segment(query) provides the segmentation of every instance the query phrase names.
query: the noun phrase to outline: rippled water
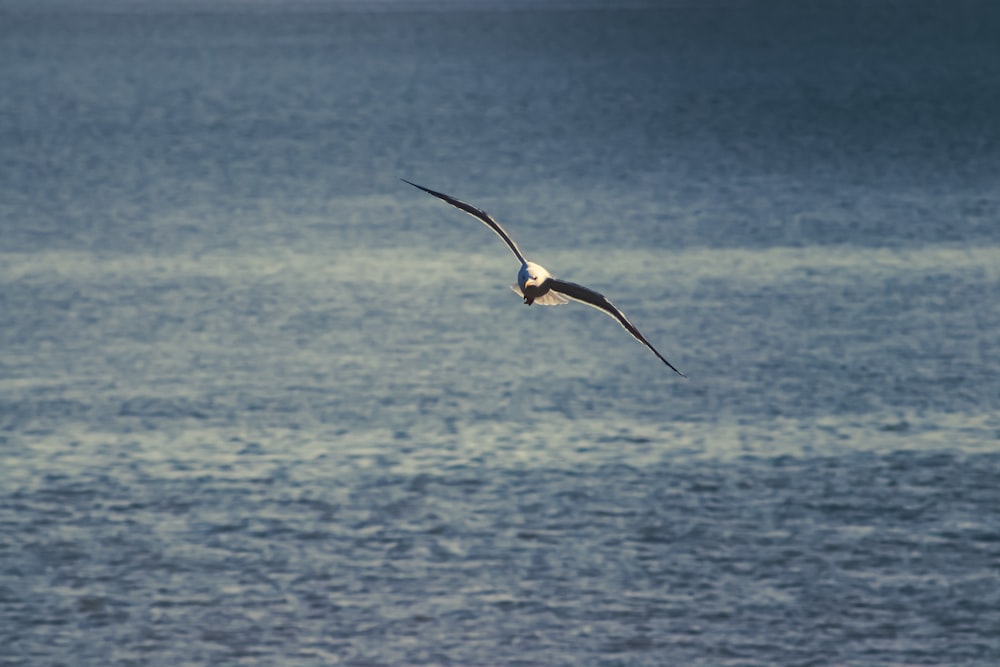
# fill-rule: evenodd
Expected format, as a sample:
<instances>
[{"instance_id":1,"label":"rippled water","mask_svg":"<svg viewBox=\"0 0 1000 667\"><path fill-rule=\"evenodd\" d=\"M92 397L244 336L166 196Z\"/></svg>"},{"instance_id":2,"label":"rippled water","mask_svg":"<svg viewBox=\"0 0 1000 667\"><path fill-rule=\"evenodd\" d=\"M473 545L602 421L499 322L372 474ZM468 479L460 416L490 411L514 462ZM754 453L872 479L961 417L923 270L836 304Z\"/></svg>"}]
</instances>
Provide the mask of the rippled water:
<instances>
[{"instance_id":1,"label":"rippled water","mask_svg":"<svg viewBox=\"0 0 1000 667\"><path fill-rule=\"evenodd\" d=\"M997 60L1000 14L985 4L881 3L772 7L538 8L390 2L373 11L352 3L93 4L0 2L0 491L0 664L996 665L1000 658L1000 261ZM518 268L500 241L474 220L396 179L403 176L483 206L507 225L529 256L559 275L603 290L690 380L678 379L610 319L583 307L525 308L508 288Z\"/></svg>"}]
</instances>

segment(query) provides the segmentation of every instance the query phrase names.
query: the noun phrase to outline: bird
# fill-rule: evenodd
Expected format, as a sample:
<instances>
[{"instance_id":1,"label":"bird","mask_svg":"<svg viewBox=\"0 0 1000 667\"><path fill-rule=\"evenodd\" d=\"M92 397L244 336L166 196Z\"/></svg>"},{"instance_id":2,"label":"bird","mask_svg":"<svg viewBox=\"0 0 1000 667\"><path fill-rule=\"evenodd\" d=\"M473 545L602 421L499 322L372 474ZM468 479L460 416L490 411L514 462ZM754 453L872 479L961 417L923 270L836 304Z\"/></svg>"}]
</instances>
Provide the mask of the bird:
<instances>
[{"instance_id":1,"label":"bird","mask_svg":"<svg viewBox=\"0 0 1000 667\"><path fill-rule=\"evenodd\" d=\"M603 294L579 284L558 279L542 266L527 259L513 239L495 219L478 207L442 193L401 178L400 180L453 206L478 219L498 235L505 243L521 264L517 277L517 283L511 286L512 290L522 297L525 305L536 304L550 306L565 304L571 300L590 306L612 317L634 338L646 347L667 366L682 377L688 377L670 363L640 332L614 304Z\"/></svg>"}]
</instances>

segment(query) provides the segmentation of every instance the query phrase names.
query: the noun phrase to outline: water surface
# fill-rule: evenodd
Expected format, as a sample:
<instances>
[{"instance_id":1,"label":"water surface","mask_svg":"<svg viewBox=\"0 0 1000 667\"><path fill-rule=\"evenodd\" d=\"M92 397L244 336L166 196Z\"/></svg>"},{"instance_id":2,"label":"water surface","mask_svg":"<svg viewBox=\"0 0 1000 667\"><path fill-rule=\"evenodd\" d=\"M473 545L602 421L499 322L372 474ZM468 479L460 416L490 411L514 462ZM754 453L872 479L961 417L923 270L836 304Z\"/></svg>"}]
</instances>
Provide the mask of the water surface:
<instances>
[{"instance_id":1,"label":"water surface","mask_svg":"<svg viewBox=\"0 0 1000 667\"><path fill-rule=\"evenodd\" d=\"M995 665L1000 658L1000 417L1000 296L998 14L988 3L943 3L601 8L383 2L378 11L344 3L7 3L0 6L0 460L0 657L5 664ZM507 288L518 268L501 242L477 221L396 180L401 176L483 206L507 226L528 255L558 275L603 290L690 380L679 379L611 320L586 307L525 308Z\"/></svg>"}]
</instances>

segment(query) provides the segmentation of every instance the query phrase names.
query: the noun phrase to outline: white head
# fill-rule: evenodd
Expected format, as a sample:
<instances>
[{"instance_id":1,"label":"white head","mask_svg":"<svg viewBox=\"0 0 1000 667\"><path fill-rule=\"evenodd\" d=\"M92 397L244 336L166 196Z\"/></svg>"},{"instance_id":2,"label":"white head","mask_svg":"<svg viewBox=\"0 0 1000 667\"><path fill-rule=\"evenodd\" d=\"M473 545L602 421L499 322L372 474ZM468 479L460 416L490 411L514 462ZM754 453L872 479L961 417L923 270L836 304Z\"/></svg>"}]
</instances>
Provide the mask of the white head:
<instances>
[{"instance_id":1,"label":"white head","mask_svg":"<svg viewBox=\"0 0 1000 667\"><path fill-rule=\"evenodd\" d=\"M518 274L518 283L522 290L531 287L538 287L552 276L545 268L533 262L527 261L522 266Z\"/></svg>"}]
</instances>

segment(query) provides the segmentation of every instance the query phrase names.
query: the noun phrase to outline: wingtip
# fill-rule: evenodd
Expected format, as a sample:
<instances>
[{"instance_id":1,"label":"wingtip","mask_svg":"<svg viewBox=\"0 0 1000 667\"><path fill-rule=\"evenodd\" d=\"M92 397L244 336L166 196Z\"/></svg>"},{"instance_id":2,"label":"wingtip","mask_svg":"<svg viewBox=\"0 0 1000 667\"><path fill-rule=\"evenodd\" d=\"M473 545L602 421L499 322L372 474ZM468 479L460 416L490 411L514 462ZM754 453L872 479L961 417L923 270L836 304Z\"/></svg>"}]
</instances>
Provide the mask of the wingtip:
<instances>
[{"instance_id":1,"label":"wingtip","mask_svg":"<svg viewBox=\"0 0 1000 667\"><path fill-rule=\"evenodd\" d=\"M399 180L421 190L426 192L430 192L428 189L413 182L399 176Z\"/></svg>"},{"instance_id":2,"label":"wingtip","mask_svg":"<svg viewBox=\"0 0 1000 667\"><path fill-rule=\"evenodd\" d=\"M400 180L422 191L445 201L449 203L453 203L452 198L446 195L415 183L404 178L400 177Z\"/></svg>"}]
</instances>

